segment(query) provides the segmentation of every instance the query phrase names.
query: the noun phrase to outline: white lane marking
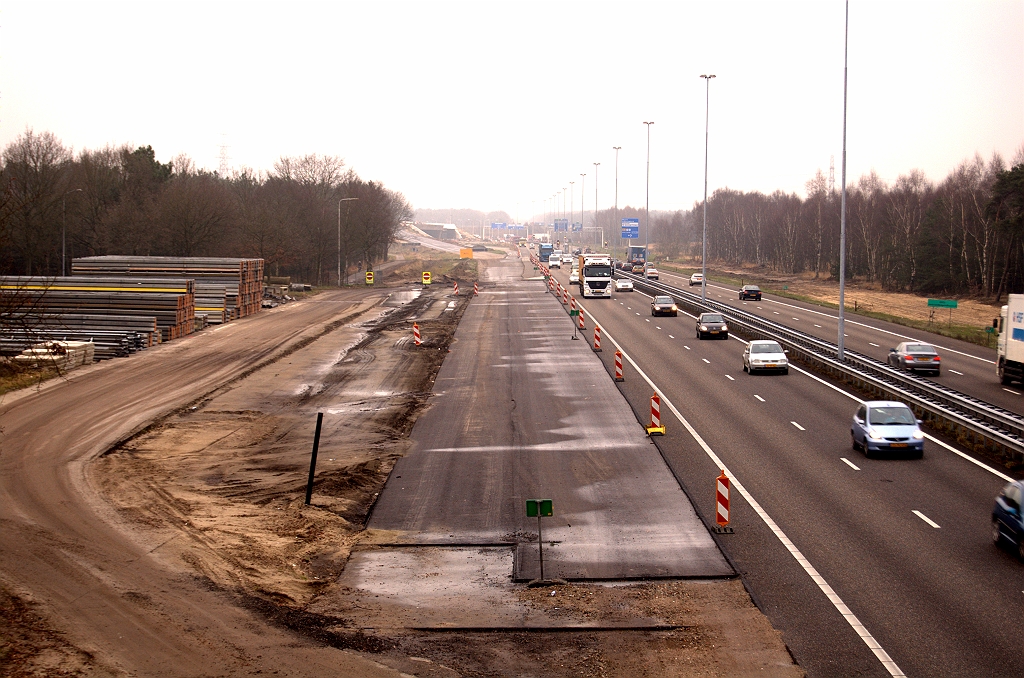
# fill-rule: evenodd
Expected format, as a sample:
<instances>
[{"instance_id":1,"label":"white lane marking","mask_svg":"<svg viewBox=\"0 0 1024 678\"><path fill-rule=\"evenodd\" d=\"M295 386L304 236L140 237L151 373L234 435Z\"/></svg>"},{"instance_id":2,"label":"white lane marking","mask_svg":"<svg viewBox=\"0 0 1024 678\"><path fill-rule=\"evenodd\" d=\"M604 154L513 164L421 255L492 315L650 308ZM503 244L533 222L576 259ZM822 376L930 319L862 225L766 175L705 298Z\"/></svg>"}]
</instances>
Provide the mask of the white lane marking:
<instances>
[{"instance_id":1,"label":"white lane marking","mask_svg":"<svg viewBox=\"0 0 1024 678\"><path fill-rule=\"evenodd\" d=\"M789 422L799 430L801 431L805 431L806 429L796 422L794 421Z\"/></svg>"},{"instance_id":2,"label":"white lane marking","mask_svg":"<svg viewBox=\"0 0 1024 678\"><path fill-rule=\"evenodd\" d=\"M776 311L773 311L774 314L779 315L780 313Z\"/></svg>"},{"instance_id":3,"label":"white lane marking","mask_svg":"<svg viewBox=\"0 0 1024 678\"><path fill-rule=\"evenodd\" d=\"M912 512L924 521L930 525L934 528L940 528L940 525L936 523L930 519L921 512L917 510L913 510Z\"/></svg>"},{"instance_id":4,"label":"white lane marking","mask_svg":"<svg viewBox=\"0 0 1024 678\"><path fill-rule=\"evenodd\" d=\"M656 326L657 331L658 330L659 330L663 329L659 326Z\"/></svg>"},{"instance_id":5,"label":"white lane marking","mask_svg":"<svg viewBox=\"0 0 1024 678\"><path fill-rule=\"evenodd\" d=\"M1015 479L999 471L934 437L929 434L925 433L925 438L930 441L988 472L1008 482ZM845 396L858 403L865 402L857 396L829 383L818 377L795 365L790 364L790 368L815 380L827 387Z\"/></svg>"},{"instance_id":6,"label":"white lane marking","mask_svg":"<svg viewBox=\"0 0 1024 678\"><path fill-rule=\"evenodd\" d=\"M645 319L646 322L651 322L650 319Z\"/></svg>"},{"instance_id":7,"label":"white lane marking","mask_svg":"<svg viewBox=\"0 0 1024 678\"><path fill-rule=\"evenodd\" d=\"M758 309L763 310L763 307L757 306Z\"/></svg>"},{"instance_id":8,"label":"white lane marking","mask_svg":"<svg viewBox=\"0 0 1024 678\"><path fill-rule=\"evenodd\" d=\"M1020 393L1007 388L1005 388L1001 389L1012 394L1017 395L1021 395Z\"/></svg>"},{"instance_id":9,"label":"white lane marking","mask_svg":"<svg viewBox=\"0 0 1024 678\"><path fill-rule=\"evenodd\" d=\"M710 364L710 361L708 359L704 358L702 358L702 361L708 364Z\"/></svg>"},{"instance_id":10,"label":"white lane marking","mask_svg":"<svg viewBox=\"0 0 1024 678\"><path fill-rule=\"evenodd\" d=\"M732 376L727 374L728 375L725 375L727 379L732 380L730 381L735 381L735 380Z\"/></svg>"},{"instance_id":11,"label":"white lane marking","mask_svg":"<svg viewBox=\"0 0 1024 678\"><path fill-rule=\"evenodd\" d=\"M822 328L822 326L817 324L814 324L814 327L818 328Z\"/></svg>"},{"instance_id":12,"label":"white lane marking","mask_svg":"<svg viewBox=\"0 0 1024 678\"><path fill-rule=\"evenodd\" d=\"M707 444L704 440L632 358L606 331L607 340L620 351L643 379L658 393L660 398L719 469L731 479L731 483L809 576L886 669L894 678L906 676L903 672L838 595L782 530L753 497L741 482Z\"/></svg>"},{"instance_id":13,"label":"white lane marking","mask_svg":"<svg viewBox=\"0 0 1024 678\"><path fill-rule=\"evenodd\" d=\"M949 369L948 371L954 374L956 374L962 376L964 374L955 370Z\"/></svg>"},{"instance_id":14,"label":"white lane marking","mask_svg":"<svg viewBox=\"0 0 1024 678\"><path fill-rule=\"evenodd\" d=\"M841 458L841 460L849 466L856 471L860 471L860 468L854 464L846 458Z\"/></svg>"},{"instance_id":15,"label":"white lane marking","mask_svg":"<svg viewBox=\"0 0 1024 678\"><path fill-rule=\"evenodd\" d=\"M760 396L756 394L753 397L761 402L765 402L765 399Z\"/></svg>"},{"instance_id":16,"label":"white lane marking","mask_svg":"<svg viewBox=\"0 0 1024 678\"><path fill-rule=\"evenodd\" d=\"M689 346L684 345L684 348L687 350L691 350Z\"/></svg>"},{"instance_id":17,"label":"white lane marking","mask_svg":"<svg viewBox=\"0 0 1024 678\"><path fill-rule=\"evenodd\" d=\"M638 313L634 313L638 316L640 316L640 313L636 312Z\"/></svg>"},{"instance_id":18,"label":"white lane marking","mask_svg":"<svg viewBox=\"0 0 1024 678\"><path fill-rule=\"evenodd\" d=\"M879 345L871 342L869 342L869 345L876 347L880 347Z\"/></svg>"},{"instance_id":19,"label":"white lane marking","mask_svg":"<svg viewBox=\"0 0 1024 678\"><path fill-rule=\"evenodd\" d=\"M670 339L674 339L675 337L672 335L668 335Z\"/></svg>"},{"instance_id":20,"label":"white lane marking","mask_svg":"<svg viewBox=\"0 0 1024 678\"><path fill-rule=\"evenodd\" d=\"M792 320L797 321L801 320L800 319L796 317L792 317Z\"/></svg>"}]
</instances>

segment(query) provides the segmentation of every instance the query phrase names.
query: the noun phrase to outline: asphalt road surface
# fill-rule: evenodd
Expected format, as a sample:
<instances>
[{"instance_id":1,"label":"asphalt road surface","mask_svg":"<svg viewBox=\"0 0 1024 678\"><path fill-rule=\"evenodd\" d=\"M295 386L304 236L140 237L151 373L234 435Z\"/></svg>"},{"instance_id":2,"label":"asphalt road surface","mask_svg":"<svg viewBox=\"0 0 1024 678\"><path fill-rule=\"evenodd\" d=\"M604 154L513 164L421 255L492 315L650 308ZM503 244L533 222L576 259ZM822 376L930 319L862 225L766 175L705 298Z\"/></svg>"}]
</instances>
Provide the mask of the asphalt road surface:
<instances>
[{"instance_id":1,"label":"asphalt road surface","mask_svg":"<svg viewBox=\"0 0 1024 678\"><path fill-rule=\"evenodd\" d=\"M733 494L733 525L737 533L718 539L759 603L810 676L865 675L971 676L1024 675L1024 660L1018 650L1024 601L1024 568L1012 554L991 545L989 523L993 498L1005 481L998 471L976 464L933 441L927 441L924 460L868 459L850 448L850 420L857 401L843 390L793 367L788 375L745 375L741 366L742 341L696 340L695 319L682 313L677 317L650 317L650 298L640 293L622 293L609 300L586 300L585 309L664 394L663 412L674 406L693 429L691 434L674 415L665 415L669 434L656 441L706 519L713 519L713 479L724 466L749 494ZM636 410L641 412L652 388L630 363L622 390ZM554 275L566 285L568 275Z\"/></svg>"},{"instance_id":2,"label":"asphalt road surface","mask_svg":"<svg viewBox=\"0 0 1024 678\"><path fill-rule=\"evenodd\" d=\"M1016 413L1024 413L1024 401L1021 387L1017 384L1007 387L1001 385L996 375L996 350L853 313L847 311L844 324L844 345L848 349L885 362L890 349L904 341L919 341L935 345L941 357L942 372L940 377L919 373L923 377ZM731 305L770 320L815 336L835 344L838 338L838 311L805 302L765 294L760 302L738 300L738 288L714 282L707 285L707 295L714 301ZM687 276L661 272L661 282L699 294L700 286L690 287Z\"/></svg>"},{"instance_id":3,"label":"asphalt road surface","mask_svg":"<svg viewBox=\"0 0 1024 678\"><path fill-rule=\"evenodd\" d=\"M119 528L117 519L86 480L85 466L100 453L160 416L186 405L258 364L280 354L346 316L379 292L361 290L324 293L303 303L290 304L137 354L71 373L66 382L54 382L40 392L5 400L0 413L0 576L18 592L41 605L71 643L108 663L110 669L143 676L252 675L260 671L299 676L395 674L349 653L324 647L273 627L161 557L160 544L141 544Z\"/></svg>"},{"instance_id":4,"label":"asphalt road surface","mask_svg":"<svg viewBox=\"0 0 1024 678\"><path fill-rule=\"evenodd\" d=\"M572 340L573 329L561 304L543 292L542 283L522 280L524 266L517 258L489 264L485 284L462 318L452 349L438 375L431 407L417 422L412 434L412 450L397 463L372 513L370 528L396 531L396 542L407 544L519 544L515 563L516 579L527 580L539 576L536 542L537 520L525 515L525 499L553 499L554 517L544 518L545 576L572 579L614 579L648 577L717 577L734 575L657 450L649 441L586 340Z\"/></svg>"}]
</instances>

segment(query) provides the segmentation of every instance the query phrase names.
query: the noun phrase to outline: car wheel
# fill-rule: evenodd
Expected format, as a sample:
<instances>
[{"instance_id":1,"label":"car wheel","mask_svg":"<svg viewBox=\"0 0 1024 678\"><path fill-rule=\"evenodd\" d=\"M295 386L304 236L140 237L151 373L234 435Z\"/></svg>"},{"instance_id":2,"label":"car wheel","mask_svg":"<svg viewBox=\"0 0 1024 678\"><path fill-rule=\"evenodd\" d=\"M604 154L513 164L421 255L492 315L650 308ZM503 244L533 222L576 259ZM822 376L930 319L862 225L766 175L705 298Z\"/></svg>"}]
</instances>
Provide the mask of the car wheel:
<instances>
[{"instance_id":1,"label":"car wheel","mask_svg":"<svg viewBox=\"0 0 1024 678\"><path fill-rule=\"evenodd\" d=\"M914 459L923 459L924 455L923 446L921 450L916 452L913 456Z\"/></svg>"},{"instance_id":2,"label":"car wheel","mask_svg":"<svg viewBox=\"0 0 1024 678\"><path fill-rule=\"evenodd\" d=\"M998 520L993 519L991 524L992 524L991 538L994 545L999 546L1001 543L1003 538L1002 534Z\"/></svg>"},{"instance_id":3,"label":"car wheel","mask_svg":"<svg viewBox=\"0 0 1024 678\"><path fill-rule=\"evenodd\" d=\"M748 374L750 373L746 364L745 363L742 367L743 371L748 373Z\"/></svg>"},{"instance_id":4,"label":"car wheel","mask_svg":"<svg viewBox=\"0 0 1024 678\"><path fill-rule=\"evenodd\" d=\"M1006 375L1003 363L1000 362L997 368L997 374L1001 384L1004 385L1008 385L1013 381Z\"/></svg>"},{"instance_id":5,"label":"car wheel","mask_svg":"<svg viewBox=\"0 0 1024 678\"><path fill-rule=\"evenodd\" d=\"M788 367L782 370L782 374L784 375L788 375L789 369L788 371Z\"/></svg>"},{"instance_id":6,"label":"car wheel","mask_svg":"<svg viewBox=\"0 0 1024 678\"><path fill-rule=\"evenodd\" d=\"M724 340L727 340L728 338L728 333L726 333L722 335L722 339Z\"/></svg>"},{"instance_id":7,"label":"car wheel","mask_svg":"<svg viewBox=\"0 0 1024 678\"><path fill-rule=\"evenodd\" d=\"M860 448L860 447L856 439L855 435L851 430L851 435L852 449L857 452Z\"/></svg>"}]
</instances>

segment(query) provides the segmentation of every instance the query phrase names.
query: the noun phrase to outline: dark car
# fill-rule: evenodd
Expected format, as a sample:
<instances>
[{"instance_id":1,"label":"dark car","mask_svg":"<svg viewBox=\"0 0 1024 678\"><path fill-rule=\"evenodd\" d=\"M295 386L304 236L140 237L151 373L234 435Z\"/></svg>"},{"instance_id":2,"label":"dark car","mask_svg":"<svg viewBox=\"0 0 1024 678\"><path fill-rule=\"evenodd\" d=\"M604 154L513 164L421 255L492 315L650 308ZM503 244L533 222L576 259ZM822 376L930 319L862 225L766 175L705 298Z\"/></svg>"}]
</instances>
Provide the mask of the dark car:
<instances>
[{"instance_id":1,"label":"dark car","mask_svg":"<svg viewBox=\"0 0 1024 678\"><path fill-rule=\"evenodd\" d=\"M651 304L651 316L666 315L677 316L678 310L677 306L671 296L660 295L654 297Z\"/></svg>"},{"instance_id":2,"label":"dark car","mask_svg":"<svg viewBox=\"0 0 1024 678\"><path fill-rule=\"evenodd\" d=\"M851 426L852 446L856 449L862 449L866 457L870 457L876 452L905 452L916 458L923 458L924 435L919 427L920 421L916 419L912 410L905 404L894 401L865 401L855 412Z\"/></svg>"},{"instance_id":3,"label":"dark car","mask_svg":"<svg viewBox=\"0 0 1024 678\"><path fill-rule=\"evenodd\" d=\"M483 252L487 251L487 246L483 244L475 244L471 246L472 251L479 251Z\"/></svg>"},{"instance_id":4,"label":"dark car","mask_svg":"<svg viewBox=\"0 0 1024 678\"><path fill-rule=\"evenodd\" d=\"M1024 481L1011 481L1004 487L996 498L992 514L992 539L997 546L1001 546L1004 541L1014 546L1020 559L1024 561L1024 519L1021 512L1022 494L1024 494Z\"/></svg>"},{"instance_id":5,"label":"dark car","mask_svg":"<svg viewBox=\"0 0 1024 678\"><path fill-rule=\"evenodd\" d=\"M759 287L755 285L744 285L739 292L739 300L750 300L761 301L761 291Z\"/></svg>"},{"instance_id":6,"label":"dark car","mask_svg":"<svg viewBox=\"0 0 1024 678\"><path fill-rule=\"evenodd\" d=\"M706 337L716 337L728 339L728 327L724 318L721 314L715 313L702 313L697 320L696 327L697 339L703 339Z\"/></svg>"},{"instance_id":7,"label":"dark car","mask_svg":"<svg viewBox=\"0 0 1024 678\"><path fill-rule=\"evenodd\" d=\"M922 371L932 373L938 377L941 372L941 359L934 347L928 344L917 342L902 342L895 348L890 349L888 356L888 364L893 367L910 371Z\"/></svg>"}]
</instances>

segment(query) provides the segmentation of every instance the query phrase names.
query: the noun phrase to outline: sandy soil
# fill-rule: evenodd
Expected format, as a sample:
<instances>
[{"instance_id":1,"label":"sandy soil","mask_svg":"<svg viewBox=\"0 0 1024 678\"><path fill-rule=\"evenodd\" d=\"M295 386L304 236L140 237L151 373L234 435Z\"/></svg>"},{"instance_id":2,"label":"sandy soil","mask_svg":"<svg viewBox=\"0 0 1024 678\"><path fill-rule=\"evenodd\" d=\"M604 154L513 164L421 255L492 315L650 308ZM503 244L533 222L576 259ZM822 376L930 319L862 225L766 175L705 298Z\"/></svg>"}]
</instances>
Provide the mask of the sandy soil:
<instances>
[{"instance_id":1,"label":"sandy soil","mask_svg":"<svg viewBox=\"0 0 1024 678\"><path fill-rule=\"evenodd\" d=\"M527 607L546 617L582 624L643 620L664 630L587 630L532 632L510 629L453 633L402 628L397 616L373 629L359 623L360 594L337 583L354 548L360 547L366 516L397 458L406 452L408 432L429 402L431 386L469 297L463 297L456 312L439 312L419 321L426 346L413 348L410 317L447 299L448 285L435 288L390 310L371 309L358 325L347 325L147 429L91 466L90 473L126 527L166 560L236 597L238 604L261 613L268 622L336 647L360 652L397 671L416 676L607 675L804 675L792 662L780 638L737 581L641 583L627 586L579 585L533 590L503 582L481 605ZM31 602L0 584L0 676L61 675L113 675L99 659L64 642L52 623L37 614ZM312 504L304 506L305 485L317 411L324 414ZM477 264L462 262L447 274L471 282ZM423 267L411 261L406 275Z\"/></svg>"}]
</instances>

